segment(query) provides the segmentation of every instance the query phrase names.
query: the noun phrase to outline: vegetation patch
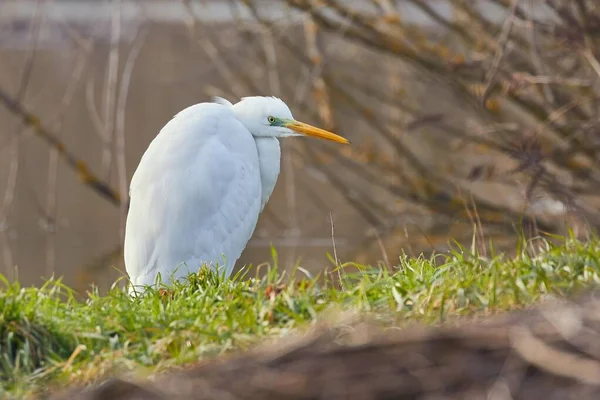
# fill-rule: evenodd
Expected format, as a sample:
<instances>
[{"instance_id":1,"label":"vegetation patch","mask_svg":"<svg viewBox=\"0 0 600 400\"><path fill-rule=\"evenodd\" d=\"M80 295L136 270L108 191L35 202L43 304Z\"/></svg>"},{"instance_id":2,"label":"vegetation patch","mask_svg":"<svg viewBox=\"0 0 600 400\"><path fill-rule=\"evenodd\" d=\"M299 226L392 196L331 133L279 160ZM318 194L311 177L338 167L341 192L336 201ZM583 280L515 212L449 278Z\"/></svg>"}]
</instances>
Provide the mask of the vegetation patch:
<instances>
[{"instance_id":1,"label":"vegetation patch","mask_svg":"<svg viewBox=\"0 0 600 400\"><path fill-rule=\"evenodd\" d=\"M42 288L26 288L4 280L0 295L0 376L2 397L39 393L69 382L91 383L117 372L134 371L145 374L161 371L168 367L187 364L214 357L233 350L243 350L263 339L280 337L327 314L327 310L343 311L348 310L366 313L387 324L401 324L409 320L436 324L464 317L483 316L534 304L546 295L565 296L598 282L600 278L600 242L595 239L583 242L568 238L554 244L542 240L524 247L514 258L501 254L484 257L460 247L446 254L415 258L401 257L395 266L389 268L365 266L348 263L339 265L321 276L311 277L296 270L290 276L278 271L276 260L264 276L254 276L252 268L245 269L232 279L223 279L205 268L172 286L148 291L145 295L132 299L122 288L115 286L105 295L93 290L82 299L58 280L47 281Z\"/></svg>"}]
</instances>

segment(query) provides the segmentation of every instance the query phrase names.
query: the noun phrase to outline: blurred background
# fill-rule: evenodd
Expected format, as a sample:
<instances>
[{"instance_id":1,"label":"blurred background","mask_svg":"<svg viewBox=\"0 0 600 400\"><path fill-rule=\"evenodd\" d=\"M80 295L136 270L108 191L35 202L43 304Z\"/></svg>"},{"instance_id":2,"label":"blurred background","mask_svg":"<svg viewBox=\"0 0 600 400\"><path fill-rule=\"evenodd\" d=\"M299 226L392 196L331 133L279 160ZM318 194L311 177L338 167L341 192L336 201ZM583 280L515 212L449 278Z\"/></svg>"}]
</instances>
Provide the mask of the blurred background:
<instances>
[{"instance_id":1,"label":"blurred background","mask_svg":"<svg viewBox=\"0 0 600 400\"><path fill-rule=\"evenodd\" d=\"M297 119L332 130L352 140L352 147L301 139L282 140L282 172L274 193L238 266L271 261L271 244L277 249L281 269L298 264L315 273L333 265L326 254L345 260L392 267L401 254L415 255L446 251L453 240L487 254L492 241L496 250L513 250L518 232L533 237L542 233L587 235L598 226L600 124L600 5L594 0L359 0L1 0L0 9L0 273L25 285L41 285L43 277L62 276L67 284L82 292L94 284L105 290L123 273L122 244L128 183L146 147L162 127L177 111L218 94L234 102L245 95L275 95L286 101Z\"/></svg>"}]
</instances>

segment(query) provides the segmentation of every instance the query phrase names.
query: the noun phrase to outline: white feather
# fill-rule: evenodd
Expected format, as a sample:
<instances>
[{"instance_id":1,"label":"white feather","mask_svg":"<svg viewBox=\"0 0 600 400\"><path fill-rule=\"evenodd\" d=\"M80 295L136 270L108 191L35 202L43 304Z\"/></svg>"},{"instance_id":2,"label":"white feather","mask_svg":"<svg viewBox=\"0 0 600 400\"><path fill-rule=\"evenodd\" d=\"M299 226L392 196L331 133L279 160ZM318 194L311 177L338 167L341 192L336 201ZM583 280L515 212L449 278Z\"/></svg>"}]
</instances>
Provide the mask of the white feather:
<instances>
[{"instance_id":1,"label":"white feather","mask_svg":"<svg viewBox=\"0 0 600 400\"><path fill-rule=\"evenodd\" d=\"M131 202L126 224L124 255L127 271L133 285L152 285L158 272L165 283L171 282L171 272L174 278L180 278L198 270L202 262L223 266L227 277L255 229L261 205L261 181L257 149L254 139L250 133L235 117L231 109L217 104L203 103L185 109L169 122L152 142L143 156L131 182L130 191Z\"/></svg>"},{"instance_id":2,"label":"white feather","mask_svg":"<svg viewBox=\"0 0 600 400\"><path fill-rule=\"evenodd\" d=\"M232 107L233 105L230 101L222 97L218 96L213 96L211 99L212 102L226 106Z\"/></svg>"},{"instance_id":3,"label":"white feather","mask_svg":"<svg viewBox=\"0 0 600 400\"><path fill-rule=\"evenodd\" d=\"M220 267L228 278L254 231L260 214L274 189L280 170L280 148L278 138L291 136L295 133L282 123L272 123L272 116L282 121L291 121L293 117L287 105L277 97L245 97L234 105L225 99L217 97L211 102L194 105L179 112L165 125L146 150L132 179L130 187L130 205L126 223L124 250L125 265L133 286L153 285L159 273L163 282L168 284L198 270L202 264Z\"/></svg>"}]
</instances>

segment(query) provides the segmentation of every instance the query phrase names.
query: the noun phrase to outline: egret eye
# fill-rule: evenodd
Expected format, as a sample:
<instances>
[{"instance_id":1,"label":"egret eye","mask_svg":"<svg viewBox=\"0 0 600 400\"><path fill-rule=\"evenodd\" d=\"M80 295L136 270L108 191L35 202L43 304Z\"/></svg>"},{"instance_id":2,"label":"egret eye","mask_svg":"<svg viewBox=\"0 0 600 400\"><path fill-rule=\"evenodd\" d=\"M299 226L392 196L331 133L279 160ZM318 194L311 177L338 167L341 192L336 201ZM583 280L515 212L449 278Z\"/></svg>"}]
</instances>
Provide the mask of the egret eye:
<instances>
[{"instance_id":1,"label":"egret eye","mask_svg":"<svg viewBox=\"0 0 600 400\"><path fill-rule=\"evenodd\" d=\"M270 124L273 124L275 122L275 118L271 116L270 115L267 119Z\"/></svg>"}]
</instances>

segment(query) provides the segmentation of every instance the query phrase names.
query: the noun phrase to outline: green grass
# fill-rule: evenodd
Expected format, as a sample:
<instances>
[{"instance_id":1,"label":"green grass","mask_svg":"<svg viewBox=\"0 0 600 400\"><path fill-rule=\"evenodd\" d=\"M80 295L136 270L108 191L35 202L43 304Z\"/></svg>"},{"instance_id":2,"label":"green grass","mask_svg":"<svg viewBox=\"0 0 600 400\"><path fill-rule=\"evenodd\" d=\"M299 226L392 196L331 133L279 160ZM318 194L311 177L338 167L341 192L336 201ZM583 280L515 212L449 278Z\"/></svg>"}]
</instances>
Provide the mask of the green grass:
<instances>
[{"instance_id":1,"label":"green grass","mask_svg":"<svg viewBox=\"0 0 600 400\"><path fill-rule=\"evenodd\" d=\"M277 337L313 321L328 309L361 311L388 322L416 321L436 323L455 317L483 315L530 305L548 294L563 296L600 281L600 241L594 240L584 243L566 238L557 245L543 244L544 249L534 256L524 250L511 259L506 256L480 257L460 248L446 255L437 255L435 259L402 257L391 270L347 264L327 276L308 278L297 271L277 295L270 294L282 278L274 266L261 278L250 277L250 272L230 280L222 279L205 269L189 277L187 282L176 284L168 295L154 290L137 299L132 299L117 286L103 296L94 291L81 300L58 280L49 281L41 288L24 288L4 280L0 295L0 397L23 395L68 382L90 382L112 372L135 369L151 372L216 356L228 351L245 349L262 339ZM338 284L333 284L329 276L339 279Z\"/></svg>"}]
</instances>

